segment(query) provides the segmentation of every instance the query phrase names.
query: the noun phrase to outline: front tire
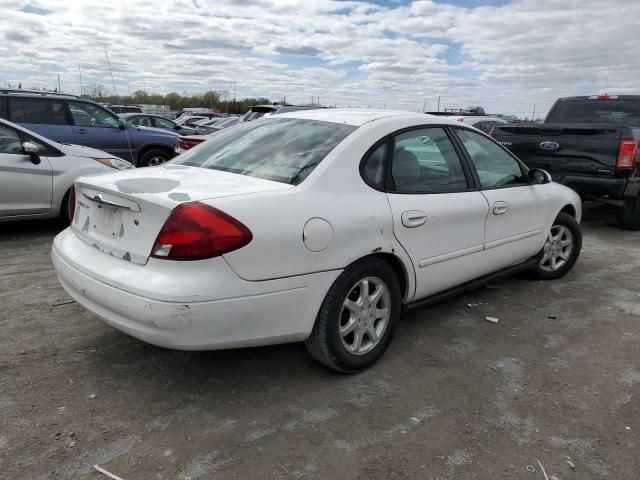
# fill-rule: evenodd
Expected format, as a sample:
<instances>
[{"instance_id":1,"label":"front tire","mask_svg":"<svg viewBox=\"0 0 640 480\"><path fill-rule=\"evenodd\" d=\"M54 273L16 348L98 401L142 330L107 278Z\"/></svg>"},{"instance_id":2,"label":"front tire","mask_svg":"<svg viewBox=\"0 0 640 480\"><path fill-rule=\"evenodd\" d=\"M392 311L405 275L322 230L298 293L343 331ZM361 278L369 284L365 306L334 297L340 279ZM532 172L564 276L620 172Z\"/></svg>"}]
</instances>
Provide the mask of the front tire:
<instances>
[{"instance_id":1,"label":"front tire","mask_svg":"<svg viewBox=\"0 0 640 480\"><path fill-rule=\"evenodd\" d=\"M137 166L143 167L156 166L165 163L171 159L171 155L167 151L160 149L152 149L147 151L141 156Z\"/></svg>"},{"instance_id":2,"label":"front tire","mask_svg":"<svg viewBox=\"0 0 640 480\"><path fill-rule=\"evenodd\" d=\"M582 243L582 234L581 229L575 218L566 213L562 212L555 219L549 232L544 246L540 254L540 259L538 263L531 271L532 276L537 279L544 280L548 280L560 278L567 274L575 264L580 254Z\"/></svg>"},{"instance_id":3,"label":"front tire","mask_svg":"<svg viewBox=\"0 0 640 480\"><path fill-rule=\"evenodd\" d=\"M330 368L343 373L354 373L369 367L380 358L388 346L395 332L401 309L401 295L399 281L393 269L382 259L371 257L356 262L344 270L328 291L318 313L311 335L305 342L307 349L316 360Z\"/></svg>"}]
</instances>

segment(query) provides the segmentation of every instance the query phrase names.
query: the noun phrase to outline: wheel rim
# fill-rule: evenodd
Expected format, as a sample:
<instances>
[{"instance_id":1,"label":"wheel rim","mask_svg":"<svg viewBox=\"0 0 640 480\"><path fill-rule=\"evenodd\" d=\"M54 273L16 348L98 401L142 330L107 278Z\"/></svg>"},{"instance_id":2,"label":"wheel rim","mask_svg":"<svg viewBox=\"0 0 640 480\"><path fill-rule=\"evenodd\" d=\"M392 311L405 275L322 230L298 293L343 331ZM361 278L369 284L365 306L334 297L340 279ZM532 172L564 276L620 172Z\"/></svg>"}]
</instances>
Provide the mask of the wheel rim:
<instances>
[{"instance_id":1,"label":"wheel rim","mask_svg":"<svg viewBox=\"0 0 640 480\"><path fill-rule=\"evenodd\" d=\"M390 313L390 295L387 285L378 277L366 277L357 282L351 289L343 302L340 314L339 334L343 346L350 354L361 355L368 353L378 345L383 337L389 323Z\"/></svg>"},{"instance_id":2,"label":"wheel rim","mask_svg":"<svg viewBox=\"0 0 640 480\"><path fill-rule=\"evenodd\" d=\"M155 166L160 165L168 161L168 159L162 156L154 156L149 159L149 166Z\"/></svg>"},{"instance_id":3,"label":"wheel rim","mask_svg":"<svg viewBox=\"0 0 640 480\"><path fill-rule=\"evenodd\" d=\"M554 272L562 268L568 262L573 250L573 235L568 227L561 225L554 225L550 231L543 249L543 256L539 263L540 269L550 272Z\"/></svg>"}]
</instances>

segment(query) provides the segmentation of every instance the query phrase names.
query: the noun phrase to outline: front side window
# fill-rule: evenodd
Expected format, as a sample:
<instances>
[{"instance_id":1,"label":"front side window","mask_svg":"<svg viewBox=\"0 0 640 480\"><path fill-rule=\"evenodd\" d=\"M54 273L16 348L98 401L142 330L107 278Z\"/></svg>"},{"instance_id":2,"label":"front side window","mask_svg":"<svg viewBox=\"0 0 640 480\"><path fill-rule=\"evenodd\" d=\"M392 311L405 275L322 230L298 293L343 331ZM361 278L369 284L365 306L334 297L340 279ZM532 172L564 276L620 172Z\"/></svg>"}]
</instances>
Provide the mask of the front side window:
<instances>
[{"instance_id":1,"label":"front side window","mask_svg":"<svg viewBox=\"0 0 640 480\"><path fill-rule=\"evenodd\" d=\"M487 188L524 184L527 183L523 170L517 161L500 147L491 140L480 134L468 130L460 129L455 129L456 134L460 139L469 155L476 170L482 187Z\"/></svg>"},{"instance_id":2,"label":"front side window","mask_svg":"<svg viewBox=\"0 0 640 480\"><path fill-rule=\"evenodd\" d=\"M296 185L303 181L326 156L356 128L349 125L320 121L283 118L256 122L248 122L231 129L225 129L206 142L177 157L172 163L224 171Z\"/></svg>"},{"instance_id":3,"label":"front side window","mask_svg":"<svg viewBox=\"0 0 640 480\"><path fill-rule=\"evenodd\" d=\"M0 153L7 154L23 154L22 146L20 138L17 132L0 125Z\"/></svg>"},{"instance_id":4,"label":"front side window","mask_svg":"<svg viewBox=\"0 0 640 480\"><path fill-rule=\"evenodd\" d=\"M17 123L50 124L53 125L68 125L63 102L44 98L19 98L9 98L10 121Z\"/></svg>"},{"instance_id":5,"label":"front side window","mask_svg":"<svg viewBox=\"0 0 640 480\"><path fill-rule=\"evenodd\" d=\"M68 101L68 104L75 126L90 127L119 128L119 123L117 117L103 108L93 104L81 102Z\"/></svg>"},{"instance_id":6,"label":"front side window","mask_svg":"<svg viewBox=\"0 0 640 480\"><path fill-rule=\"evenodd\" d=\"M132 123L136 126L152 127L152 125L150 117L146 116L134 116L132 119Z\"/></svg>"},{"instance_id":7,"label":"front side window","mask_svg":"<svg viewBox=\"0 0 640 480\"><path fill-rule=\"evenodd\" d=\"M171 129L175 129L175 124L167 119L155 117L152 117L154 123L157 128Z\"/></svg>"},{"instance_id":8,"label":"front side window","mask_svg":"<svg viewBox=\"0 0 640 480\"><path fill-rule=\"evenodd\" d=\"M395 143L391 163L392 189L399 193L442 193L468 190L468 184L459 158L452 143L442 128L425 128L400 134L395 137Z\"/></svg>"}]
</instances>

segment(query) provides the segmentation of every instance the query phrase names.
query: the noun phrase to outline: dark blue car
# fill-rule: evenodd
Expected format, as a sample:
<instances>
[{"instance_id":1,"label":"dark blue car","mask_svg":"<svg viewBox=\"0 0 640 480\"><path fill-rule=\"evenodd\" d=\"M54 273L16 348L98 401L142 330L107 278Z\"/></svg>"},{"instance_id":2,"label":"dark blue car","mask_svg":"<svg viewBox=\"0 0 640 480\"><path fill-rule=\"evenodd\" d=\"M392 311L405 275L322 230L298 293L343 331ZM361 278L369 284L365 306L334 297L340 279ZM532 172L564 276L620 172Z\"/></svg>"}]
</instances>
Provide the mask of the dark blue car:
<instances>
[{"instance_id":1,"label":"dark blue car","mask_svg":"<svg viewBox=\"0 0 640 480\"><path fill-rule=\"evenodd\" d=\"M152 128L139 127L125 122L112 112L97 103L74 96L44 92L0 89L0 117L15 123L57 142L87 146L104 151L124 159L137 166L149 166L164 163L173 157L178 133Z\"/></svg>"}]
</instances>

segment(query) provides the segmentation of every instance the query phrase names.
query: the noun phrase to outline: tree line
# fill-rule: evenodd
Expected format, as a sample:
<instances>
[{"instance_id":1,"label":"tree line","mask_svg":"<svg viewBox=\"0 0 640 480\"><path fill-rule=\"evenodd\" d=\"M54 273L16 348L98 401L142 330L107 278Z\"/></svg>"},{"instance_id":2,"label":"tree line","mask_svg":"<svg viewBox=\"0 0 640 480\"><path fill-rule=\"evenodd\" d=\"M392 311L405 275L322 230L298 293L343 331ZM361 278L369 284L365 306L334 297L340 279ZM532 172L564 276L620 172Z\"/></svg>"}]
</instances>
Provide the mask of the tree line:
<instances>
[{"instance_id":1,"label":"tree line","mask_svg":"<svg viewBox=\"0 0 640 480\"><path fill-rule=\"evenodd\" d=\"M98 84L85 89L82 97L102 103L133 105L145 104L160 105L167 105L171 110L178 111L188 108L208 108L227 113L243 114L253 105L272 104L268 98L250 98L236 99L230 98L230 93L211 90L203 93L183 93L171 92L164 95L155 93L149 93L143 90L136 91L129 95L115 95L102 85Z\"/></svg>"}]
</instances>

